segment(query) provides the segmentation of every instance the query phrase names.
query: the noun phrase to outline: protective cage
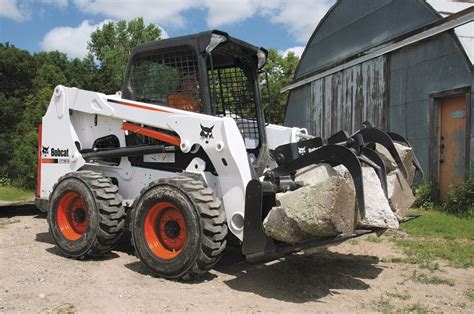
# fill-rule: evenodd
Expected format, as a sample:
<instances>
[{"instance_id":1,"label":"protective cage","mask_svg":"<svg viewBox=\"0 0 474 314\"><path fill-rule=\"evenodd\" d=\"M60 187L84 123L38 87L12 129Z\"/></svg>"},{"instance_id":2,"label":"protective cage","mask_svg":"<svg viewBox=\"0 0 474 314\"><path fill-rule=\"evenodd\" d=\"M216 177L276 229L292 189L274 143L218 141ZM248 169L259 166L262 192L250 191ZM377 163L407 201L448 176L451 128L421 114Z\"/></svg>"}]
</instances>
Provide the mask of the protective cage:
<instances>
[{"instance_id":1,"label":"protective cage","mask_svg":"<svg viewBox=\"0 0 474 314\"><path fill-rule=\"evenodd\" d=\"M209 82L213 109L216 116L222 117L226 116L231 117L235 120L242 134L247 150L257 149L260 144L260 138L258 121L257 116L257 110L256 93L254 79L244 71L244 68L237 66L220 68L212 68L208 70Z\"/></svg>"},{"instance_id":2,"label":"protective cage","mask_svg":"<svg viewBox=\"0 0 474 314\"><path fill-rule=\"evenodd\" d=\"M132 99L143 102L163 105L178 109L197 112L202 112L201 99L199 87L199 77L196 53L190 47L178 47L178 48L159 50L147 55L136 57L133 62L130 75L130 87L132 95Z\"/></svg>"}]
</instances>

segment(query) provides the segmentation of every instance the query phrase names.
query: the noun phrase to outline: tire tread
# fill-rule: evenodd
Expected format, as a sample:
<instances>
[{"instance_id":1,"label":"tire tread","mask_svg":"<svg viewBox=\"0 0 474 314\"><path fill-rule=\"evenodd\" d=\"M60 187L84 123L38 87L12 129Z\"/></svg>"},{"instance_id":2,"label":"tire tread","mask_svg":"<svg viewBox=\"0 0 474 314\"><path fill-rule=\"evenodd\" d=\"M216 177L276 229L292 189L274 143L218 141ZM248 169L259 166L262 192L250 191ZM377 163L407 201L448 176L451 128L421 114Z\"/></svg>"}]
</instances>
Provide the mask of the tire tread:
<instances>
[{"instance_id":1,"label":"tire tread","mask_svg":"<svg viewBox=\"0 0 474 314\"><path fill-rule=\"evenodd\" d=\"M215 265L219 261L226 246L226 238L228 230L224 211L218 198L214 196L213 190L206 185L207 184L195 175L189 174L183 174L178 176L160 179L151 183L140 193L141 195L148 190L158 185L170 185L179 189L189 197L197 210L198 210L201 222L201 249L193 265L184 273L177 277L185 280L190 280L199 276L205 273Z\"/></svg>"},{"instance_id":2,"label":"tire tread","mask_svg":"<svg viewBox=\"0 0 474 314\"><path fill-rule=\"evenodd\" d=\"M122 198L118 191L118 187L114 184L110 178L104 176L100 173L88 170L82 170L69 173L60 178L54 187L60 182L69 178L74 178L80 180L86 184L93 193L98 211L98 230L96 230L96 236L90 249L83 256L67 256L73 258L84 258L85 256L94 257L99 257L110 252L117 244L122 234L125 224L125 211L122 205Z\"/></svg>"}]
</instances>

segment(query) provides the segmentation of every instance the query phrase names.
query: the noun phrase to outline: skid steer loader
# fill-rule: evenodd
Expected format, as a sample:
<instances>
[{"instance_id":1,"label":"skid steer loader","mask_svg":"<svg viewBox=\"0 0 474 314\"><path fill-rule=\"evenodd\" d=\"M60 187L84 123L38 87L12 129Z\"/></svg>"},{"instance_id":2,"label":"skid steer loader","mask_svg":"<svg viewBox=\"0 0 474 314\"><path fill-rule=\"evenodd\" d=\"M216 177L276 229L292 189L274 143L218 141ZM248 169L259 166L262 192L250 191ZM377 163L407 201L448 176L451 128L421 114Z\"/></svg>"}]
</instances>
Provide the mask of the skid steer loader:
<instances>
[{"instance_id":1,"label":"skid steer loader","mask_svg":"<svg viewBox=\"0 0 474 314\"><path fill-rule=\"evenodd\" d=\"M57 85L39 128L37 206L47 212L50 232L60 251L69 258L97 257L113 249L125 228L129 228L137 255L144 264L157 275L168 278L191 278L206 272L218 262L230 236L237 240L249 261L273 259L309 247L339 242L373 230L357 230L353 233L292 245L279 242L266 235L262 223L265 216L275 204L275 193L298 189L293 176L298 169L322 162L346 167L354 180L359 215L363 218L365 208L361 169L361 162L374 168L379 176L382 186L386 186L384 162L372 149L375 143L385 146L401 170L406 174L405 168L394 146L394 140L409 145L403 137L383 132L366 123L361 130L351 135L342 131L327 139L310 136L305 129L286 127L265 123L257 74L266 61L267 51L244 42L219 31L210 31L197 34L146 43L135 47L129 57L122 91L113 96Z\"/></svg>"}]
</instances>

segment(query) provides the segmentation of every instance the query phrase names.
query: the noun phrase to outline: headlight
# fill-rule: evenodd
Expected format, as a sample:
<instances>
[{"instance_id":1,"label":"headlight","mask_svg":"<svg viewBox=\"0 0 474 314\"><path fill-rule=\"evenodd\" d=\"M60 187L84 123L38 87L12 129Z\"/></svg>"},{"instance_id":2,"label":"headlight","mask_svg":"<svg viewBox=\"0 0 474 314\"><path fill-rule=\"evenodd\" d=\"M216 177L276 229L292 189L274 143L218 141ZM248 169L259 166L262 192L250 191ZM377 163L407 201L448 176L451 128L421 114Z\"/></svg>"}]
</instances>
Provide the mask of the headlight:
<instances>
[{"instance_id":1,"label":"headlight","mask_svg":"<svg viewBox=\"0 0 474 314\"><path fill-rule=\"evenodd\" d=\"M266 62L266 57L267 57L265 52L261 50L258 50L257 53L257 61L258 59L257 68L260 69L261 69Z\"/></svg>"},{"instance_id":2,"label":"headlight","mask_svg":"<svg viewBox=\"0 0 474 314\"><path fill-rule=\"evenodd\" d=\"M220 44L227 41L227 37L225 35L217 34L213 33L211 36L210 42L206 48L206 52L209 53L213 50Z\"/></svg>"}]
</instances>

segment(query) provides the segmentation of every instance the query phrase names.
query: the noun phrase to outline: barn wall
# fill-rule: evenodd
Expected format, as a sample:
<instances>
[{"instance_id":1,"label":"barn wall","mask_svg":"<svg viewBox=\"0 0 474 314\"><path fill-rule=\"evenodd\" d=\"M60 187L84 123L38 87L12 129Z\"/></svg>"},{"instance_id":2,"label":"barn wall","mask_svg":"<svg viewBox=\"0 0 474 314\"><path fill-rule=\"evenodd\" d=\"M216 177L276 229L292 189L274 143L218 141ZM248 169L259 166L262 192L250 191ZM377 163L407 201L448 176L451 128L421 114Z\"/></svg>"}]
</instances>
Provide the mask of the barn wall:
<instances>
[{"instance_id":1,"label":"barn wall","mask_svg":"<svg viewBox=\"0 0 474 314\"><path fill-rule=\"evenodd\" d=\"M290 91L285 120L285 125L289 126L306 127L313 134L326 137L341 129L351 132L359 128L361 123L366 119L371 120L376 126L396 132L408 138L413 146L427 177L432 177L436 161L431 153L434 149L430 127L433 123L430 113L433 109L433 94L467 87L471 92L470 157L470 176L474 176L474 68L467 58L453 33L444 33L391 53L307 84ZM355 54L362 54L380 44L435 20L440 19L423 0L339 0L330 12L318 27L308 43L294 78L298 79L331 68Z\"/></svg>"},{"instance_id":2,"label":"barn wall","mask_svg":"<svg viewBox=\"0 0 474 314\"><path fill-rule=\"evenodd\" d=\"M306 84L296 89L290 93L288 101L288 106L287 111L285 117L285 126L291 126L309 129L310 131L312 122L311 121L312 101L311 84Z\"/></svg>"},{"instance_id":3,"label":"barn wall","mask_svg":"<svg viewBox=\"0 0 474 314\"><path fill-rule=\"evenodd\" d=\"M386 93L386 58L382 56L366 62L317 80L298 90L293 91L290 97L290 102L295 110L288 111L285 124L287 125L305 127L313 134L324 137L328 137L340 130L344 130L351 133L360 128L362 122L369 120L375 125L382 128L386 127L387 100Z\"/></svg>"},{"instance_id":4,"label":"barn wall","mask_svg":"<svg viewBox=\"0 0 474 314\"><path fill-rule=\"evenodd\" d=\"M474 74L471 86L471 111L470 132L470 170L469 175L472 180L474 180Z\"/></svg>"},{"instance_id":5,"label":"barn wall","mask_svg":"<svg viewBox=\"0 0 474 314\"><path fill-rule=\"evenodd\" d=\"M388 126L391 131L402 134L410 141L425 172L429 177L433 176L434 166L431 150L436 148L430 140L433 136L430 132L430 125L435 122L430 120L430 111L435 103L430 95L440 92L452 90L459 88L473 86L473 77L466 59L452 36L448 32L440 35L393 52L390 56L389 66L390 70L389 75L390 86L389 95L389 121ZM471 154L470 174L474 174L474 161ZM474 143L474 136L473 129L471 126L471 142ZM471 100L471 109L474 103Z\"/></svg>"}]
</instances>

